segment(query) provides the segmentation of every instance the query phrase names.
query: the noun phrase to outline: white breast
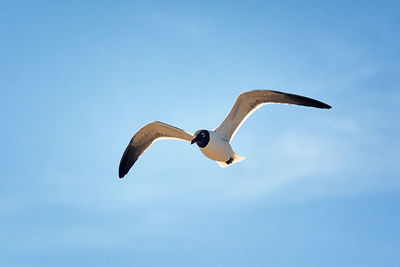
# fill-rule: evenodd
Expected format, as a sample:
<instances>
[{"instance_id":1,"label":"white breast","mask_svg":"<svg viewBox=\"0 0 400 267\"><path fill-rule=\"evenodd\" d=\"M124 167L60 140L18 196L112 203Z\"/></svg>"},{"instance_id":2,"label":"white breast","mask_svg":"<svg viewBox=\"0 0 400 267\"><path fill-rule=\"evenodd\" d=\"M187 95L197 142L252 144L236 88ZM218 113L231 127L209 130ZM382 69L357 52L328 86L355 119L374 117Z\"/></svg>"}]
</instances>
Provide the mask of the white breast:
<instances>
[{"instance_id":1,"label":"white breast","mask_svg":"<svg viewBox=\"0 0 400 267\"><path fill-rule=\"evenodd\" d=\"M234 153L229 143L221 138L219 134L213 131L209 131L210 136L210 140L206 147L200 149L203 154L209 158L217 161L221 161L224 162L228 160L232 157L233 157Z\"/></svg>"}]
</instances>

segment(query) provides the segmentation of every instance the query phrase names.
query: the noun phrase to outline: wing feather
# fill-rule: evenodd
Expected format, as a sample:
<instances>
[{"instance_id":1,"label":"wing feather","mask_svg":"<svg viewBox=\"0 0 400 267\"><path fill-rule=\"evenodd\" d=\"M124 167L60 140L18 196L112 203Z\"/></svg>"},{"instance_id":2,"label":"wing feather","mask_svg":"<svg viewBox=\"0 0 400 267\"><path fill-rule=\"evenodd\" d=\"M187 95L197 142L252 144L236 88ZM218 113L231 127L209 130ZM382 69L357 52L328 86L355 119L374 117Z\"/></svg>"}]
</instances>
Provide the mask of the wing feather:
<instances>
[{"instance_id":1,"label":"wing feather","mask_svg":"<svg viewBox=\"0 0 400 267\"><path fill-rule=\"evenodd\" d=\"M183 130L167 124L161 122L155 121L143 126L140 130L135 133L127 147L121 159L119 167L119 177L122 178L125 176L136 161L150 146L154 141L161 139L177 139L191 142L190 141L194 138L192 134L188 133Z\"/></svg>"},{"instance_id":2,"label":"wing feather","mask_svg":"<svg viewBox=\"0 0 400 267\"><path fill-rule=\"evenodd\" d=\"M239 95L227 116L221 124L215 129L226 141L230 142L233 138L237 131L247 118L260 107L263 105L271 103L290 104L306 106L325 109L330 109L331 106L317 100L302 96L270 90L255 90L242 93Z\"/></svg>"}]
</instances>

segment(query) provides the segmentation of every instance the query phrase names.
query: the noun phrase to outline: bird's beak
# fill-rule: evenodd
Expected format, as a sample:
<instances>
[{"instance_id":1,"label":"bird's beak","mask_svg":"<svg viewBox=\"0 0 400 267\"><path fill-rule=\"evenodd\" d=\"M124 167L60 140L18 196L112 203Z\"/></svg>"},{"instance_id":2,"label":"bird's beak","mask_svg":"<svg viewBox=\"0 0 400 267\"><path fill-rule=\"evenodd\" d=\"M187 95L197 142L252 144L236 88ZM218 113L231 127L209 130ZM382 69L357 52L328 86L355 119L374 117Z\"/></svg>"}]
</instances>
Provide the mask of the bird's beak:
<instances>
[{"instance_id":1,"label":"bird's beak","mask_svg":"<svg viewBox=\"0 0 400 267\"><path fill-rule=\"evenodd\" d=\"M195 143L196 142L196 138L195 138L191 140L191 144Z\"/></svg>"}]
</instances>

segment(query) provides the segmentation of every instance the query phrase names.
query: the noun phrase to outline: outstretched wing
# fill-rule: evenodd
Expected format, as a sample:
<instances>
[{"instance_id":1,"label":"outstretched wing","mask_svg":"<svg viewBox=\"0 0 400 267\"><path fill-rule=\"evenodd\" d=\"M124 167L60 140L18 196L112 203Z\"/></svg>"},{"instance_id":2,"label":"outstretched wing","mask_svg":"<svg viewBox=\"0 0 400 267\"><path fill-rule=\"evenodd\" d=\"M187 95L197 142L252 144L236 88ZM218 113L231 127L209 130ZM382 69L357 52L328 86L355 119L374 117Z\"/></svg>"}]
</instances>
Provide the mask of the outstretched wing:
<instances>
[{"instance_id":1,"label":"outstretched wing","mask_svg":"<svg viewBox=\"0 0 400 267\"><path fill-rule=\"evenodd\" d=\"M121 159L119 167L119 177L122 178L125 176L136 161L149 147L152 143L158 139L178 139L186 141L190 141L193 139L193 135L184 131L184 130L156 121L143 126L140 130L135 133L127 147Z\"/></svg>"},{"instance_id":2,"label":"outstretched wing","mask_svg":"<svg viewBox=\"0 0 400 267\"><path fill-rule=\"evenodd\" d=\"M290 104L314 107L318 108L329 109L332 107L317 100L302 96L270 90L255 90L242 93L241 92L226 118L224 120L215 130L226 140L230 142L240 127L249 116L261 106L269 103Z\"/></svg>"}]
</instances>

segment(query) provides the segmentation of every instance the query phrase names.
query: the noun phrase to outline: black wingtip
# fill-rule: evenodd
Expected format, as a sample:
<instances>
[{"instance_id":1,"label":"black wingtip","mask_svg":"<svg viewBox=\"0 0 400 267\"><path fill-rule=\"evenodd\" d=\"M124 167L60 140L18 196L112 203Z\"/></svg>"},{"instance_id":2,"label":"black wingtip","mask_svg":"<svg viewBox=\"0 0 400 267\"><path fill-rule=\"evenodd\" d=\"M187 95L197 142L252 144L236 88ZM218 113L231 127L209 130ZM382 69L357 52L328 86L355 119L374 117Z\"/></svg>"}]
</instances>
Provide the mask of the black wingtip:
<instances>
[{"instance_id":1,"label":"black wingtip","mask_svg":"<svg viewBox=\"0 0 400 267\"><path fill-rule=\"evenodd\" d=\"M280 92L276 91L273 91L273 92L285 95L287 97L294 102L288 102L290 103L300 105L313 107L323 109L331 109L331 106L322 102L318 100L303 96L287 93Z\"/></svg>"},{"instance_id":2,"label":"black wingtip","mask_svg":"<svg viewBox=\"0 0 400 267\"><path fill-rule=\"evenodd\" d=\"M126 168L123 166L125 166L124 161L126 154L126 152L124 153L119 165L119 177L120 179L124 177L127 173Z\"/></svg>"},{"instance_id":3,"label":"black wingtip","mask_svg":"<svg viewBox=\"0 0 400 267\"><path fill-rule=\"evenodd\" d=\"M308 102L308 105L314 107L322 109L331 109L331 106L327 104L317 100L309 98L307 98Z\"/></svg>"},{"instance_id":4,"label":"black wingtip","mask_svg":"<svg viewBox=\"0 0 400 267\"><path fill-rule=\"evenodd\" d=\"M123 160L121 160L119 168L119 178L121 179L128 173L129 169L128 167L128 172L126 169L123 164Z\"/></svg>"},{"instance_id":5,"label":"black wingtip","mask_svg":"<svg viewBox=\"0 0 400 267\"><path fill-rule=\"evenodd\" d=\"M331 106L324 103L321 104L323 104L321 108L324 109L331 109L332 107Z\"/></svg>"},{"instance_id":6,"label":"black wingtip","mask_svg":"<svg viewBox=\"0 0 400 267\"><path fill-rule=\"evenodd\" d=\"M306 105L322 109L331 109L331 106L327 104L317 100L309 98L304 97L304 99L306 99L308 103L306 104L304 105Z\"/></svg>"}]
</instances>

